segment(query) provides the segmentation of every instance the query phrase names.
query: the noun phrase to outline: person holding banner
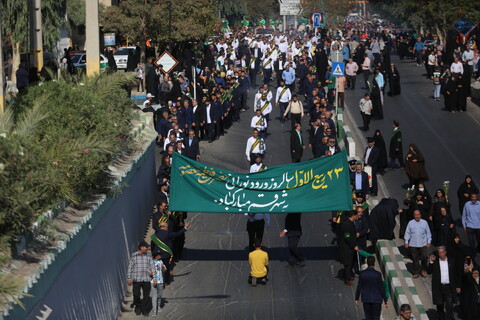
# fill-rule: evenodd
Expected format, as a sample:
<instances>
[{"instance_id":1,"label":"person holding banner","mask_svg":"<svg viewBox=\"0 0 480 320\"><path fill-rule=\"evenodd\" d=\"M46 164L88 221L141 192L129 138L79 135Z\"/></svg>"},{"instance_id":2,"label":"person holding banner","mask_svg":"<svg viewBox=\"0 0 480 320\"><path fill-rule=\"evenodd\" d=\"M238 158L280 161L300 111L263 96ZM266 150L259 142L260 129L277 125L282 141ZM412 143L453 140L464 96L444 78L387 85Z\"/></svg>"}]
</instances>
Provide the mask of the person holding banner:
<instances>
[{"instance_id":1,"label":"person holding banner","mask_svg":"<svg viewBox=\"0 0 480 320\"><path fill-rule=\"evenodd\" d=\"M246 151L246 155L247 159L250 163L252 166L255 162L255 157L258 155L262 157L262 159L266 151L266 146L263 138L259 137L259 132L257 129L253 129L252 136L247 140Z\"/></svg>"}]
</instances>

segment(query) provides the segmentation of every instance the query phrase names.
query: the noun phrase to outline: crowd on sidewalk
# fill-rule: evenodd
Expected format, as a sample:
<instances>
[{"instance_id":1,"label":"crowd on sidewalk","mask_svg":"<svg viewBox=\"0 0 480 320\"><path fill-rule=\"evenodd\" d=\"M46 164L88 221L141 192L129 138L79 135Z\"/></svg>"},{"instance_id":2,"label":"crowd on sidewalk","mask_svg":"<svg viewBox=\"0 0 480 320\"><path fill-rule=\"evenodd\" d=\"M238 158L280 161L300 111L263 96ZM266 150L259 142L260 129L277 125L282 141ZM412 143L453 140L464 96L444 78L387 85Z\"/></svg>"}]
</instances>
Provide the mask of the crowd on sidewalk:
<instances>
[{"instance_id":1,"label":"crowd on sidewalk","mask_svg":"<svg viewBox=\"0 0 480 320\"><path fill-rule=\"evenodd\" d=\"M202 56L195 68L198 82L194 83L189 71L196 58L185 62L185 72L166 74L149 59L145 67L147 98L139 109L153 113L158 147L162 150L161 165L158 171L159 201L152 220L154 232L151 245L152 258L148 255L147 244L142 242L130 263L128 280L134 285L134 306L137 313L149 314L150 282L154 287L155 313L161 307L162 289L173 280L174 261L180 259L187 229L186 213L168 211L170 172L173 151L195 160L200 160L200 141L213 142L226 134L230 126L246 117L253 133L246 143L245 155L252 173L266 169L263 159L266 153L270 127L291 120L290 151L292 162L300 162L304 157L304 149L310 148L315 158L329 156L339 152L334 101L338 92L338 108L344 107L344 90L356 90L357 75L362 74L366 93L360 104L364 130L368 132L370 119L383 119L384 92L388 83L390 96L401 94L399 71L390 60L390 54L395 49L403 60L403 36L390 34L388 29L370 29L361 24L347 26L334 34L290 31L259 35L245 31L228 33L205 45ZM381 239L394 239L395 214L401 214L401 234L414 260L414 277L433 273L435 289L443 296L433 296L440 316L444 309L448 320L454 299L461 290L462 305L471 307L478 286L478 273L474 265L475 241L480 242L480 212L475 195L478 191L471 177L466 179L459 192L466 230L470 241L470 251L460 251L463 246L452 229L446 190L439 190L432 199L423 185L428 178L424 165L424 158L418 147L412 144L404 158L399 123L394 121L388 154L382 133L378 131L370 138L361 163L351 162L352 211L334 214L332 224L339 246L339 260L344 266L344 284L353 285L356 273L360 273L356 299L361 295L367 320L378 318L382 303L386 303L385 288L365 288L363 277L367 278L373 267L367 245L367 238L372 244ZM266 284L268 269L268 253L262 250L264 227L269 225L269 214L246 214L249 239L251 273L248 278L251 285ZM407 199L408 210L401 210L395 199L383 199L370 213L366 200L378 193L377 174L385 174L388 168L405 168L409 181L416 189ZM301 235L300 213L289 213L285 221L285 228L279 236L287 236L291 267L304 267L304 258L298 246ZM332 60L345 62L345 77L335 77L332 73ZM444 260L452 260L456 261L449 278L445 280ZM402 319L410 319L408 306L401 306ZM372 302L361 290L376 291ZM428 254L432 245L437 246L438 257ZM305 117L307 125L307 138L302 130L302 121ZM415 45L412 53L418 58L421 45ZM429 68L432 78L439 77L436 68ZM478 308L470 312L465 307L465 314L478 315ZM365 257L370 268L361 272ZM254 102L248 97L251 90L255 92ZM141 301L140 289L144 289Z\"/></svg>"}]
</instances>

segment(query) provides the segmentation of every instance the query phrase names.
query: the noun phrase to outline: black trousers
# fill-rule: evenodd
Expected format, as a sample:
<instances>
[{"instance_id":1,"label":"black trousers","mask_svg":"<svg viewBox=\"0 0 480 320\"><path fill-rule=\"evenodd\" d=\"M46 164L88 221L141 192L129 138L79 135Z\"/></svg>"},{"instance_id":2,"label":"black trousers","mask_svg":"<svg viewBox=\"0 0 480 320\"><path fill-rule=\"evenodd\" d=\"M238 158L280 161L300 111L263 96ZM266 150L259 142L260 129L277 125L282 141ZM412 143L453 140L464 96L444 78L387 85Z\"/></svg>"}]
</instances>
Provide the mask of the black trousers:
<instances>
[{"instance_id":1,"label":"black trousers","mask_svg":"<svg viewBox=\"0 0 480 320\"><path fill-rule=\"evenodd\" d=\"M454 320L453 309L453 299L452 292L451 288L449 284L443 285L443 283L440 287L440 292L443 297L443 304L436 305L437 309L438 319L441 320Z\"/></svg>"},{"instance_id":2,"label":"black trousers","mask_svg":"<svg viewBox=\"0 0 480 320\"><path fill-rule=\"evenodd\" d=\"M298 244L300 240L301 235L293 235L289 236L287 233L288 242L289 254L288 262L293 265L304 260L304 256L301 253L298 247Z\"/></svg>"},{"instance_id":3,"label":"black trousers","mask_svg":"<svg viewBox=\"0 0 480 320\"><path fill-rule=\"evenodd\" d=\"M363 303L363 305L365 316L365 320L379 320L381 315L381 303Z\"/></svg>"},{"instance_id":4,"label":"black trousers","mask_svg":"<svg viewBox=\"0 0 480 320\"><path fill-rule=\"evenodd\" d=\"M212 122L209 124L207 124L205 125L206 129L206 139L209 141L213 141L215 138L215 125L212 120Z\"/></svg>"},{"instance_id":5,"label":"black trousers","mask_svg":"<svg viewBox=\"0 0 480 320\"><path fill-rule=\"evenodd\" d=\"M422 271L426 271L428 255L428 250L426 246L421 248L415 247L409 247L413 262L414 266L414 274L418 274Z\"/></svg>"},{"instance_id":6,"label":"black trousers","mask_svg":"<svg viewBox=\"0 0 480 320\"><path fill-rule=\"evenodd\" d=\"M149 282L134 282L133 285L133 302L135 306L135 312L137 313L142 312L140 313L146 314L147 312L148 304L150 296L151 287L151 283ZM141 297L141 290L143 294L143 295L142 299Z\"/></svg>"},{"instance_id":7,"label":"black trousers","mask_svg":"<svg viewBox=\"0 0 480 320\"><path fill-rule=\"evenodd\" d=\"M247 224L247 229L249 237L249 245L250 251L254 251L254 243L256 239L262 241L263 239L264 230L265 222L264 220L255 220L252 222L248 221Z\"/></svg>"},{"instance_id":8,"label":"black trousers","mask_svg":"<svg viewBox=\"0 0 480 320\"><path fill-rule=\"evenodd\" d=\"M344 264L344 281L349 281L354 277L353 268L353 264L355 263L356 257L356 252L355 250L353 257L352 255L351 261L348 262L348 264Z\"/></svg>"},{"instance_id":9,"label":"black trousers","mask_svg":"<svg viewBox=\"0 0 480 320\"><path fill-rule=\"evenodd\" d=\"M371 115L369 115L363 112L361 112L361 114L363 122L363 127L365 130L369 130L369 124L371 120Z\"/></svg>"},{"instance_id":10,"label":"black trousers","mask_svg":"<svg viewBox=\"0 0 480 320\"><path fill-rule=\"evenodd\" d=\"M347 80L347 87L353 89L355 89L356 80L356 76L348 76L348 74L346 78Z\"/></svg>"},{"instance_id":11,"label":"black trousers","mask_svg":"<svg viewBox=\"0 0 480 320\"><path fill-rule=\"evenodd\" d=\"M164 273L163 274L163 279L165 284L169 284L172 280L170 274L170 273L173 269L172 263L170 263L170 258L171 258L170 254L165 254L167 253L162 252L162 261L165 266L166 269Z\"/></svg>"},{"instance_id":12,"label":"black trousers","mask_svg":"<svg viewBox=\"0 0 480 320\"><path fill-rule=\"evenodd\" d=\"M297 123L301 124L301 114L291 113L290 112L291 122L291 127L293 131L295 127L296 122Z\"/></svg>"},{"instance_id":13,"label":"black trousers","mask_svg":"<svg viewBox=\"0 0 480 320\"><path fill-rule=\"evenodd\" d=\"M241 105L242 109L248 109L247 104L248 95L246 89L244 93L243 91L241 94Z\"/></svg>"}]
</instances>

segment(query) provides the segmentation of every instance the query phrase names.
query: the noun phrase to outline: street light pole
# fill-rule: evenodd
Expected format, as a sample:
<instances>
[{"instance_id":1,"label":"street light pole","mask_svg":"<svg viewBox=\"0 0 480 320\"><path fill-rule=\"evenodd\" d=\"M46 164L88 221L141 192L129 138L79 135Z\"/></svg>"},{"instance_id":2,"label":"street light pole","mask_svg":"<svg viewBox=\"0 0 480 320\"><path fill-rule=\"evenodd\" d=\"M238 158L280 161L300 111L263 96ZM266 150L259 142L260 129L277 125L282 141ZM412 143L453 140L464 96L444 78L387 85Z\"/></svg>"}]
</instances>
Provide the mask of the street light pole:
<instances>
[{"instance_id":1,"label":"street light pole","mask_svg":"<svg viewBox=\"0 0 480 320\"><path fill-rule=\"evenodd\" d=\"M100 71L100 52L99 29L99 11L98 0L86 0L86 47L86 73L89 77L99 73Z\"/></svg>"}]
</instances>

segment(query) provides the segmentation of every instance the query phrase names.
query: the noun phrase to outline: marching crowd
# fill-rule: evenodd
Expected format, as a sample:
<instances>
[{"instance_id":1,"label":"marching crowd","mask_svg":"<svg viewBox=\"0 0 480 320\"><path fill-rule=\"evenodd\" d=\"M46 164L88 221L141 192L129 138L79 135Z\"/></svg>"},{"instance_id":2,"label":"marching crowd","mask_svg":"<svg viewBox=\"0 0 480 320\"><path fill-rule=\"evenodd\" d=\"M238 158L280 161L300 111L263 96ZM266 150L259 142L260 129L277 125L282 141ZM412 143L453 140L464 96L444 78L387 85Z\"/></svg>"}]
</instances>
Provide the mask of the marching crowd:
<instances>
[{"instance_id":1,"label":"marching crowd","mask_svg":"<svg viewBox=\"0 0 480 320\"><path fill-rule=\"evenodd\" d=\"M401 94L400 75L389 55L395 48L401 59L409 55L416 57L418 65L426 61L427 74L434 82L436 93L438 84L446 88L447 108L455 108L447 87L465 82L452 64L450 68L440 69L448 59L437 59L442 50L435 50L436 62L432 68L429 51L418 44L423 39L417 35L412 51L404 48L406 34L392 35L386 28L379 30L355 24L333 34L289 31L258 35L245 31L227 34L204 46L201 60L195 69L197 80L195 84L189 71L195 58L185 59L185 73L162 74L162 66L156 67L149 58L144 71L148 97L141 107L144 112L152 112L157 133L157 145L162 150L161 165L158 171L159 199L152 221L151 256L147 254L148 244L143 241L131 259L128 272L128 282L133 285L134 307L137 314L156 313L162 306L162 289L173 280L173 265L181 257L186 232L189 226L185 221L188 213L168 211L171 156L175 151L194 160L200 160L200 141L212 142L221 138L234 123L246 117L253 134L246 142L245 156L250 165L250 173L266 169L263 159L267 151L268 129L276 121L291 121L290 150L292 162L300 162L307 147L311 149L315 159L339 153L334 98L338 92L337 108L344 107L344 91L356 89L357 75L361 74L366 93L359 105L365 131L369 130L370 118L383 119L384 90L388 82L390 96ZM339 247L338 261L345 265L344 283L351 286L366 259L368 269L360 274L356 296L357 305L361 294L367 319L378 319L382 304L387 302L381 274L374 270L375 259L368 252L367 239L374 245L379 239L394 239L395 215L401 214L400 237L404 238L414 264L414 278L432 273L433 299L441 319L453 319L453 302L460 297L466 318L473 319L480 315L478 270L474 261L477 245L480 241L480 204L476 202L478 190L471 177L467 177L458 191L464 227L468 234L470 249L464 247L454 230L447 191L440 189L431 197L424 185L428 179L422 153L414 144L410 145L407 154L403 156L401 132L398 121L394 121L388 154L382 134L378 131L370 138L361 163L350 161L353 211L333 214L332 225ZM268 255L262 248L263 228L270 223L269 214L247 214L251 271L248 281L254 286L267 283ZM395 199L384 199L370 212L366 200L378 193L377 174L384 174L388 168L404 168L411 186L416 186L405 201L406 209L402 210ZM301 234L301 213L289 213L285 221L285 228L279 235L288 237L289 265L302 267L305 260L298 247ZM466 65L465 79L478 71L478 52L471 59L467 45L461 58ZM345 77L337 77L332 74L332 61L345 62ZM413 319L409 305L402 305L400 319ZM305 117L308 128L308 137L302 135L302 121ZM256 91L253 102L247 97L250 90ZM429 254L433 245L437 246L436 254ZM151 290L153 308L149 303ZM452 82L442 83L448 77Z\"/></svg>"}]
</instances>

